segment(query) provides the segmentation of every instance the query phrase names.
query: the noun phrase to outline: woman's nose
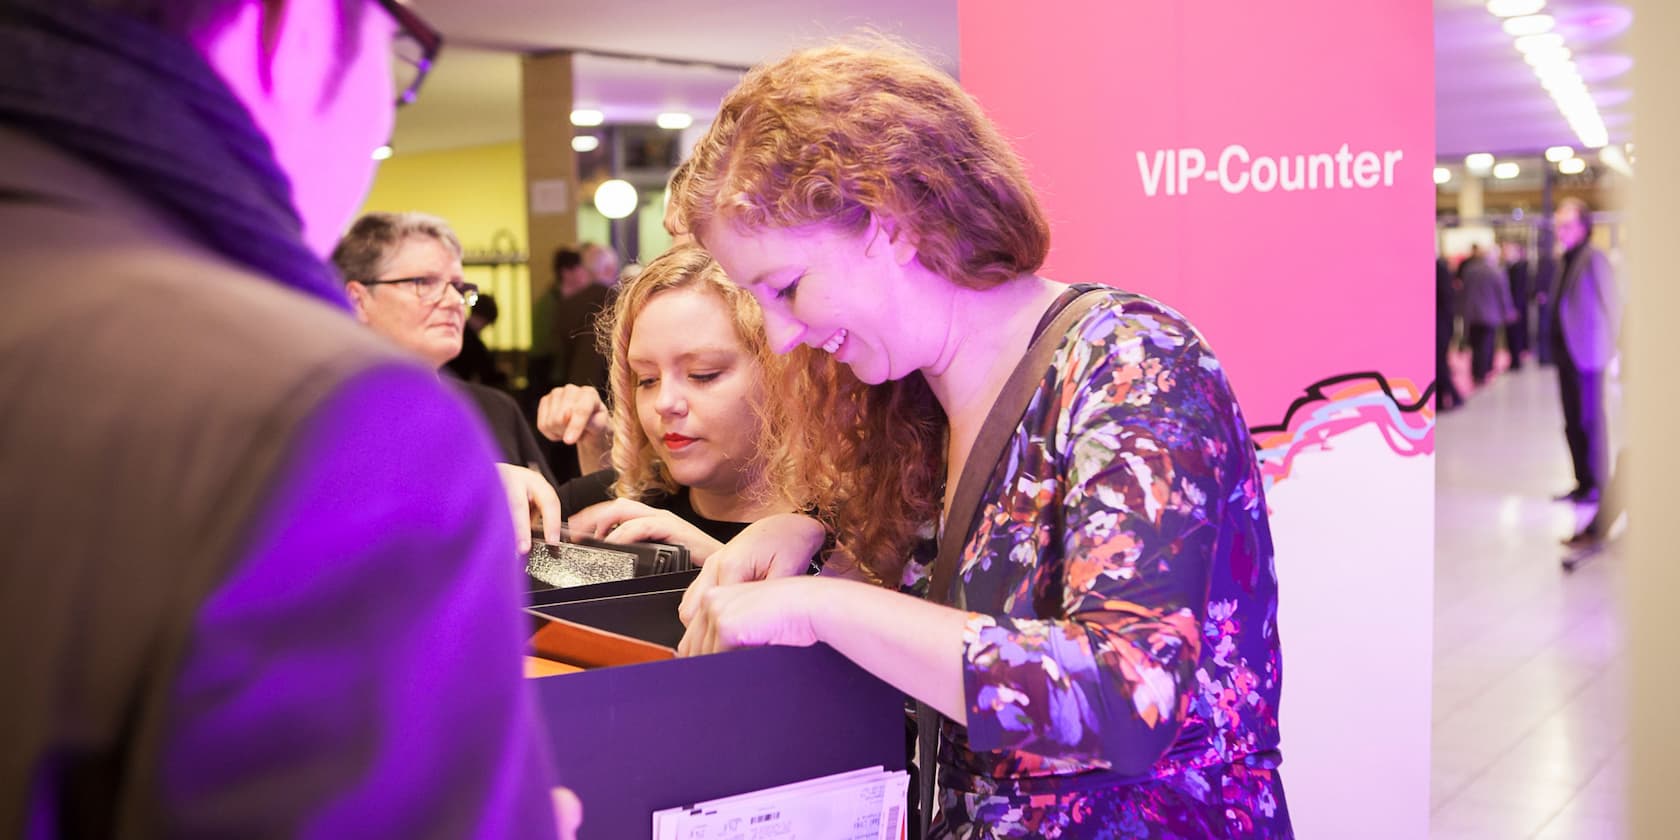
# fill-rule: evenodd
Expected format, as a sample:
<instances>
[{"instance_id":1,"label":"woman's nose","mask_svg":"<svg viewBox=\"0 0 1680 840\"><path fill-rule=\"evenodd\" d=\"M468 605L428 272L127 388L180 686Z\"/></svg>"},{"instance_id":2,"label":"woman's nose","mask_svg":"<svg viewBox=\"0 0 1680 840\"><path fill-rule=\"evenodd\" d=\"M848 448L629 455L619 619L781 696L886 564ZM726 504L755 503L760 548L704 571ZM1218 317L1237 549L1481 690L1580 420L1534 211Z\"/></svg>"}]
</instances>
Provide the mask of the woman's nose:
<instances>
[{"instance_id":1,"label":"woman's nose","mask_svg":"<svg viewBox=\"0 0 1680 840\"><path fill-rule=\"evenodd\" d=\"M799 322L789 317L777 313L766 307L764 311L766 333L769 345L776 354L786 354L797 346L805 332L805 327Z\"/></svg>"},{"instance_id":2,"label":"woman's nose","mask_svg":"<svg viewBox=\"0 0 1680 840\"><path fill-rule=\"evenodd\" d=\"M673 382L673 377L666 376L661 379L655 401L655 409L661 414L669 415L686 413L686 400L681 385Z\"/></svg>"}]
</instances>

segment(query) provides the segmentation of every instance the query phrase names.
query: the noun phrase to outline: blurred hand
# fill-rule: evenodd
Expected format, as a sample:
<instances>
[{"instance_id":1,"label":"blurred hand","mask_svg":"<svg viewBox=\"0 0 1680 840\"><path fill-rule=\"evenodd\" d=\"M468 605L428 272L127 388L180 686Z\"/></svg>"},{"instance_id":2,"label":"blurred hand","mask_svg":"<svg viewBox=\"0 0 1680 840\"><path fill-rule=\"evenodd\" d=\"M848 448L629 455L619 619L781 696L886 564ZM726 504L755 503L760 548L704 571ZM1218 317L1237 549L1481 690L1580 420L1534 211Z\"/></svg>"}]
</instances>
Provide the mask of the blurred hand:
<instances>
[{"instance_id":1,"label":"blurred hand","mask_svg":"<svg viewBox=\"0 0 1680 840\"><path fill-rule=\"evenodd\" d=\"M513 522L516 539L521 552L529 552L531 544L531 535L536 523L540 522L544 541L558 543L561 533L562 511L556 492L539 473L527 468L498 462L497 467L506 495Z\"/></svg>"},{"instance_id":2,"label":"blurred hand","mask_svg":"<svg viewBox=\"0 0 1680 840\"><path fill-rule=\"evenodd\" d=\"M752 523L740 534L711 555L703 566L700 574L687 590L679 608L679 616L685 624L690 623L707 592L714 587L802 574L808 567L812 558L822 546L826 533L822 524L813 518L797 514L776 514Z\"/></svg>"},{"instance_id":3,"label":"blurred hand","mask_svg":"<svg viewBox=\"0 0 1680 840\"><path fill-rule=\"evenodd\" d=\"M560 840L576 840L577 831L583 821L583 811L580 799L570 790L563 787L554 788L553 795L559 836Z\"/></svg>"},{"instance_id":4,"label":"blurred hand","mask_svg":"<svg viewBox=\"0 0 1680 840\"><path fill-rule=\"evenodd\" d=\"M593 387L566 385L552 390L538 403L537 428L547 439L587 449L592 453L592 460L599 460L599 454L605 452L610 419L608 411L598 392ZM600 468L599 464L585 463L580 452L580 464L587 473Z\"/></svg>"},{"instance_id":5,"label":"blurred hand","mask_svg":"<svg viewBox=\"0 0 1680 840\"><path fill-rule=\"evenodd\" d=\"M571 533L615 543L654 542L686 546L694 563L704 564L723 544L672 512L627 499L618 499L594 505L572 514L567 522Z\"/></svg>"},{"instance_id":6,"label":"blurred hand","mask_svg":"<svg viewBox=\"0 0 1680 840\"><path fill-rule=\"evenodd\" d=\"M701 655L742 647L772 645L808 646L818 641L811 618L812 610L824 587L835 582L816 577L802 575L712 587L701 596L677 650L679 656Z\"/></svg>"}]
</instances>

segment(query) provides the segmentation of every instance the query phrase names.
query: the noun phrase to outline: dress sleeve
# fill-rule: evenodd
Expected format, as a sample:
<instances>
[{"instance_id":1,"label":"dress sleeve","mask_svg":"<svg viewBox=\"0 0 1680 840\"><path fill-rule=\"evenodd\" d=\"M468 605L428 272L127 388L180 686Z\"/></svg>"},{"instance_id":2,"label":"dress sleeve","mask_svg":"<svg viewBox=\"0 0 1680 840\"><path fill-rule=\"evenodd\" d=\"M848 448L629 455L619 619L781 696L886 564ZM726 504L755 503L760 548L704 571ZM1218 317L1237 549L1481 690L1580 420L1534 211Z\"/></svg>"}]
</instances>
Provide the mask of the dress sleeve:
<instances>
[{"instance_id":1,"label":"dress sleeve","mask_svg":"<svg viewBox=\"0 0 1680 840\"><path fill-rule=\"evenodd\" d=\"M1060 408L1056 428L1044 444L1054 462L1039 477L1017 472L1004 489L1003 509L1036 513L1057 504L1060 513L1047 519L1059 530L1037 562L1054 562L1059 548L1060 616L1032 620L974 613L965 625L965 684L970 745L974 750L1019 750L1061 759L1100 760L1127 774L1144 774L1172 744L1192 699L1213 562L1220 549L1220 514L1232 489L1227 487L1232 458L1252 457L1224 373L1197 333L1170 311L1149 308L1138 311L1109 310L1085 323L1053 385ZM1033 562L1031 552L1010 561Z\"/></svg>"},{"instance_id":2,"label":"dress sleeve","mask_svg":"<svg viewBox=\"0 0 1680 840\"><path fill-rule=\"evenodd\" d=\"M190 836L405 837L552 837L555 831L546 743L521 674L520 570L489 441L464 404L446 397L428 372L390 367L358 375L337 389L299 430L236 565L197 611L179 672L172 676L171 711L164 735L163 799L169 834Z\"/></svg>"}]
</instances>

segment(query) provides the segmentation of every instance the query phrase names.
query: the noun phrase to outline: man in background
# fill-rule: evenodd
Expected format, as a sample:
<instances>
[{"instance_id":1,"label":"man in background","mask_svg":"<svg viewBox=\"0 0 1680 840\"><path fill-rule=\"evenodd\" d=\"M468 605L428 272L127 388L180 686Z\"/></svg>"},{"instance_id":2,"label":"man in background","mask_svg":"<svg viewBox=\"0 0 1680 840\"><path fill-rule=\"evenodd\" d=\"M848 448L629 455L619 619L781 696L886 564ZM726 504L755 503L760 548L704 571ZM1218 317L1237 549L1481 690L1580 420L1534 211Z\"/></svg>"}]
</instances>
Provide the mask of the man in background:
<instances>
[{"instance_id":1,"label":"man in background","mask_svg":"<svg viewBox=\"0 0 1680 840\"><path fill-rule=\"evenodd\" d=\"M476 303L469 312L462 338L462 348L460 353L446 365L449 371L463 381L482 385L504 391L508 390L508 377L498 367L494 353L489 349L483 337L483 331L494 325L499 316L499 308L494 297L487 292L480 292Z\"/></svg>"},{"instance_id":2,"label":"man in background","mask_svg":"<svg viewBox=\"0 0 1680 840\"><path fill-rule=\"evenodd\" d=\"M1448 357L1453 343L1456 324L1456 308L1458 292L1455 286L1453 274L1445 257L1438 254L1435 267L1436 281L1436 352L1435 395L1437 412L1445 412L1454 410L1463 405L1464 399L1453 381Z\"/></svg>"},{"instance_id":3,"label":"man in background","mask_svg":"<svg viewBox=\"0 0 1680 840\"><path fill-rule=\"evenodd\" d=\"M0 833L9 836L548 837L557 829L543 739L522 682L520 597L514 538L484 427L429 371L355 323L324 256L372 179L371 150L390 136L393 101L413 96L441 38L392 0L0 0L0 238L11 305L0 310L0 387L9 403L0 431L0 523L9 559L0 568L0 667L11 682L0 698ZM426 57L401 89L392 85L392 37L412 39Z\"/></svg>"},{"instance_id":4,"label":"man in background","mask_svg":"<svg viewBox=\"0 0 1680 840\"><path fill-rule=\"evenodd\" d=\"M585 243L576 254L576 263L571 263L563 253L556 261L556 272L561 288L561 300L556 313L553 344L555 352L557 377L553 383L556 387L568 385L591 387L603 394L607 392L607 360L597 345L596 323L608 304L617 283L618 259L612 250L597 243Z\"/></svg>"},{"instance_id":5,"label":"man in background","mask_svg":"<svg viewBox=\"0 0 1680 840\"><path fill-rule=\"evenodd\" d=\"M599 243L585 243L580 252L580 260L588 275L590 281L595 285L610 289L617 287L619 276L619 259L613 250Z\"/></svg>"},{"instance_id":6,"label":"man in background","mask_svg":"<svg viewBox=\"0 0 1680 840\"><path fill-rule=\"evenodd\" d=\"M1462 282L1462 312L1472 356L1472 378L1477 389L1485 384L1493 369L1498 335L1517 317L1507 279L1497 266L1495 249L1483 250L1480 245L1474 245L1470 254L1460 266L1459 275Z\"/></svg>"},{"instance_id":7,"label":"man in background","mask_svg":"<svg viewBox=\"0 0 1680 840\"><path fill-rule=\"evenodd\" d=\"M1530 353L1530 337L1531 328L1530 311L1534 295L1532 281L1524 243L1513 240L1504 244L1504 256L1510 293L1515 310L1515 319L1507 326L1506 335L1511 370L1520 370L1525 359Z\"/></svg>"},{"instance_id":8,"label":"man in background","mask_svg":"<svg viewBox=\"0 0 1680 840\"><path fill-rule=\"evenodd\" d=\"M1604 398L1604 373L1616 351L1616 341L1621 315L1621 303L1608 258L1589 243L1592 224L1590 208L1578 198L1568 197L1559 202L1552 223L1563 255L1553 311L1552 337L1565 421L1565 436L1570 451L1576 486L1557 500L1595 504L1608 480L1609 458Z\"/></svg>"}]
</instances>

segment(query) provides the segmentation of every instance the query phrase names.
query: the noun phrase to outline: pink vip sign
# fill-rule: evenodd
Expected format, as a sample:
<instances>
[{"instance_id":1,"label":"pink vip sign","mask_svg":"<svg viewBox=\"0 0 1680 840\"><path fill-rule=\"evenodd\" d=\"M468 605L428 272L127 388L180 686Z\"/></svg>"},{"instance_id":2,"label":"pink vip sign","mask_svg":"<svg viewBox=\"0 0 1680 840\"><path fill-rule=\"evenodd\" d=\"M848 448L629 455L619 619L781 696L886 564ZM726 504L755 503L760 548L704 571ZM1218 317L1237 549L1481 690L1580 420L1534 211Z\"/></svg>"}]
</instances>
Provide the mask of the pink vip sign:
<instances>
[{"instance_id":1,"label":"pink vip sign","mask_svg":"<svg viewBox=\"0 0 1680 840\"><path fill-rule=\"evenodd\" d=\"M997 0L959 0L961 80L1022 152L1053 222L1048 276L1067 282L1101 282L1149 294L1180 310L1206 334L1228 371L1255 435L1266 475L1282 590L1284 776L1299 834L1305 837L1415 837L1427 835L1434 419L1423 398L1433 373L1433 94L1431 5L1425 0L1368 3L1333 0L1016 3Z\"/></svg>"},{"instance_id":2,"label":"pink vip sign","mask_svg":"<svg viewBox=\"0 0 1680 840\"><path fill-rule=\"evenodd\" d=\"M1024 4L994 0L960 2L961 78L1025 156L1054 224L1049 274L1063 281L1106 282L1159 297L1189 315L1221 353L1252 423L1278 421L1304 386L1334 373L1374 371L1427 384L1432 370L1433 82L1430 4L1421 0L1375 3L1317 0L1282 2L1059 2Z\"/></svg>"}]
</instances>

